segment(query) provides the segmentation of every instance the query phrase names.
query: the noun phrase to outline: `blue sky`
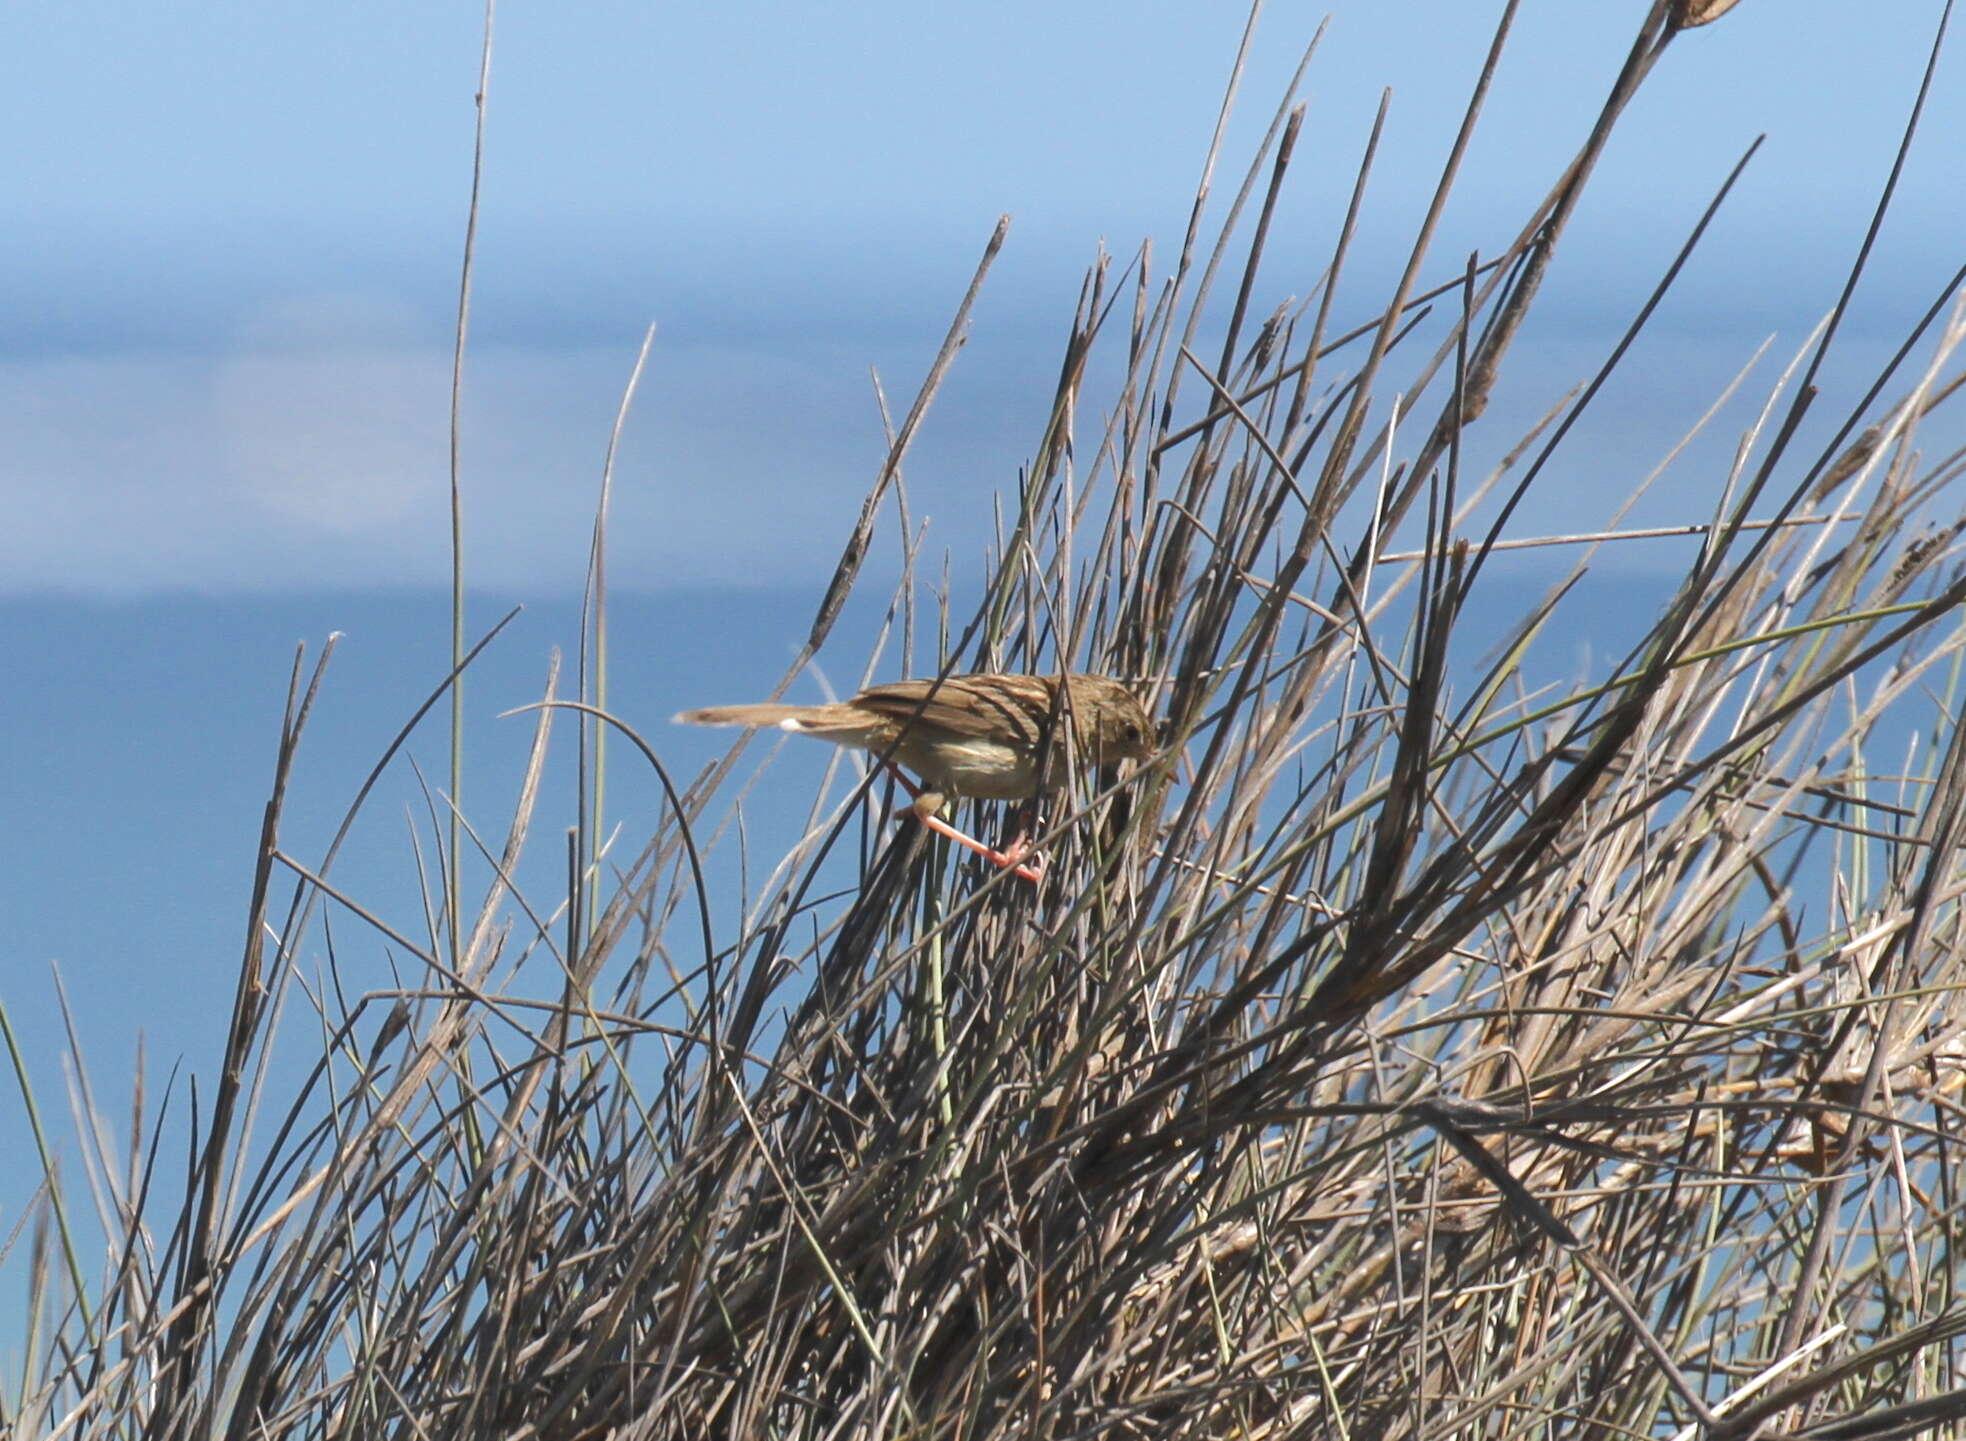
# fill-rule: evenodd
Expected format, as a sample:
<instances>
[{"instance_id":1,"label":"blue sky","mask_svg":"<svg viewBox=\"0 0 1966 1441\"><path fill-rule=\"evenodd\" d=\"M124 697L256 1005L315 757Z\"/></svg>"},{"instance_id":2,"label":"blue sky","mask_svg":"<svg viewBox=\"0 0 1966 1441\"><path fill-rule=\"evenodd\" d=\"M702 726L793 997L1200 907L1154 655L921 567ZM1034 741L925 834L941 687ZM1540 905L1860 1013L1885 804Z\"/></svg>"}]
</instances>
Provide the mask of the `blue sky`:
<instances>
[{"instance_id":1,"label":"blue sky","mask_svg":"<svg viewBox=\"0 0 1966 1441\"><path fill-rule=\"evenodd\" d=\"M465 452L475 576L516 589L577 584L588 496L616 401L644 326L661 329L623 460L617 581L643 586L811 583L830 562L808 544L863 488L882 448L867 371L904 397L921 372L996 215L1013 216L1012 240L979 312L972 344L914 466L930 512L958 527L1023 456L1063 318L1094 245L1175 247L1242 24L1230 6L655 5L504 6L497 19ZM0 541L0 594L275 593L439 584L444 574L444 398L477 75L480 12L468 5L218 3L198 6L19 5L0 15L0 124L17 140L0 164L12 218L0 246L11 284L0 302L0 486L13 521ZM1612 150L1553 276L1544 327L1521 352L1521 417L1589 368L1735 157L1760 132L1769 142L1631 374L1703 395L1767 333L1798 337L1829 302L1891 156L1938 6L1894 3L1887 27L1842 4L1748 0L1722 23L1681 37ZM1305 291L1318 270L1382 87L1394 97L1355 272L1360 314L1413 232L1500 6L1462 0L1336 5L1306 86L1308 124L1268 276L1274 300ZM1504 242L1579 140L1643 6L1530 0L1436 251L1436 273ZM1948 66L1889 243L1855 323L1890 335L1948 268L1959 221L1945 138L1962 133L1957 66ZM1262 16L1217 194L1229 193L1323 7L1278 0Z\"/></svg>"},{"instance_id":2,"label":"blue sky","mask_svg":"<svg viewBox=\"0 0 1966 1441\"><path fill-rule=\"evenodd\" d=\"M8 197L0 293L0 649L15 696L0 712L5 755L0 1000L27 1030L48 1093L59 1031L48 967L60 964L108 1078L143 1030L156 1066L214 1055L243 923L253 841L292 644L347 631L294 806L299 835L325 837L357 778L444 665L446 391L483 12L463 3L32 3L0 8L0 183ZM1127 3L590 4L504 4L497 17L464 447L468 542L480 624L514 599L532 608L474 690L473 724L493 776L523 734L495 713L536 694L550 647L575 643L572 610L607 431L645 326L660 330L620 462L612 580L629 593L619 707L688 764L714 743L660 725L680 705L745 698L788 659L884 448L868 370L905 406L999 213L1014 226L963 357L912 459L909 484L935 545L973 563L980 519L1037 437L1070 305L1094 248L1175 250L1243 22L1233 6ZM1831 303L1890 163L1941 5L1745 0L1730 17L1678 40L1606 158L1478 444L1505 451L1523 420L1590 373L1733 162L1758 133L1768 140L1702 253L1522 524L1598 524L1766 336L1783 360ZM1304 293L1320 269L1382 88L1394 99L1352 279L1361 314L1404 255L1501 7L1481 0L1272 0L1261 21L1216 192L1224 200L1327 7L1331 25L1305 84L1309 113L1261 304ZM1645 5L1527 0L1429 274L1505 243L1584 135ZM1948 56L1897 213L1849 325L1843 374L1865 375L1962 259L1962 61ZM1711 506L1715 471L1692 464L1660 490L1657 516L1692 520ZM413 780L389 792L376 846L400 846ZM440 737L418 755L440 774Z\"/></svg>"}]
</instances>

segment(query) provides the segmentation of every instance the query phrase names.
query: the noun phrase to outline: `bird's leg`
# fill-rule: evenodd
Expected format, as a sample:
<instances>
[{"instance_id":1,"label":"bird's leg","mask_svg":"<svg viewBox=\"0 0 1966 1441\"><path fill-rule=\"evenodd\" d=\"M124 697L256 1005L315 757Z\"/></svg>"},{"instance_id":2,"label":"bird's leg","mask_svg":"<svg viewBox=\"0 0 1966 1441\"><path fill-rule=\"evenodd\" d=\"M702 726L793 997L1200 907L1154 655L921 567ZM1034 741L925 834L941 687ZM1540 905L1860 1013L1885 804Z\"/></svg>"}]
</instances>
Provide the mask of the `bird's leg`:
<instances>
[{"instance_id":1,"label":"bird's leg","mask_svg":"<svg viewBox=\"0 0 1966 1441\"><path fill-rule=\"evenodd\" d=\"M940 793L919 788L890 761L886 766L900 785L914 798L908 810L923 824L933 831L977 853L1002 868L1009 869L1021 878L1034 882L1041 878L1043 871L1042 863L1024 863L1029 851L1029 842L1022 831L1007 851L999 852L952 826L938 815L945 798Z\"/></svg>"}]
</instances>

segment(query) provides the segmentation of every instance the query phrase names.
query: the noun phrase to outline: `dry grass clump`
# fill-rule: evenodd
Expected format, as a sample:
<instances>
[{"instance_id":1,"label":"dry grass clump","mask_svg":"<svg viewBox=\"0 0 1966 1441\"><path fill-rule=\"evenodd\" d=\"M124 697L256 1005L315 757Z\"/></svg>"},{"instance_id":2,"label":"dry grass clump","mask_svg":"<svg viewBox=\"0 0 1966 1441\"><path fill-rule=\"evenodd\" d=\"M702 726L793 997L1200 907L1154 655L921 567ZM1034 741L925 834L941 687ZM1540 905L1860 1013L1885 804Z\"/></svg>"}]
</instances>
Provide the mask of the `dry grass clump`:
<instances>
[{"instance_id":1,"label":"dry grass clump","mask_svg":"<svg viewBox=\"0 0 1966 1441\"><path fill-rule=\"evenodd\" d=\"M1960 600L1956 452L1921 450L1966 326L1945 295L1817 454L1793 442L1836 317L1773 389L1655 621L1608 672L1556 689L1538 682L1537 638L1592 596L1585 558L1483 658L1458 633L1487 596L1501 528L1596 386L1481 477L1463 467L1488 392L1605 138L1666 39L1653 21L1579 158L1504 253L1441 280L1420 233L1395 295L1361 324L1335 305L1351 219L1310 299L1261 314L1262 258L1300 117L1282 110L1212 252L1193 234L1167 277L1140 258L1090 274L1040 444L1006 511L991 584L972 614L936 616L940 669L1095 670L1135 678L1170 728L1161 758L1057 808L1035 887L888 823L857 830L879 787L858 790L788 863L760 857L741 907L710 903L704 853L742 843L726 822L734 756L679 794L631 863L604 862L584 836L568 894L530 903L501 879L466 926L431 920L420 985L329 1011L312 1083L252 1129L270 1002L317 945L331 878L282 851L274 798L231 1048L186 1176L135 1155L106 1269L38 1245L47 1331L10 1419L22 1437L684 1437L1908 1435L1960 1415L1954 1130L1962 1071ZM940 364L895 444L812 632L817 650L852 589ZM514 874L554 713L549 710L497 874ZM1088 358L1123 353L1118 389L1087 394ZM895 614L922 631L911 567Z\"/></svg>"}]
</instances>

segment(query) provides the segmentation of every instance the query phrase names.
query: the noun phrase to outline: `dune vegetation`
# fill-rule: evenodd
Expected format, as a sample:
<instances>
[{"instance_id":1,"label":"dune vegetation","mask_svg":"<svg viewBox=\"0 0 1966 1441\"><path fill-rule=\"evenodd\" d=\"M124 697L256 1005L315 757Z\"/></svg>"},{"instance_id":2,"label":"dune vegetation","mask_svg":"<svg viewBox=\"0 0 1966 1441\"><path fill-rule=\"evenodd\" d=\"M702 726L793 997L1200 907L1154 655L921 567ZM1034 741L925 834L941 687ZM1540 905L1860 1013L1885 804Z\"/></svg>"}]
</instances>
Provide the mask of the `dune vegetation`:
<instances>
[{"instance_id":1,"label":"dune vegetation","mask_svg":"<svg viewBox=\"0 0 1966 1441\"><path fill-rule=\"evenodd\" d=\"M1678 579L1590 674L1547 653L1555 630L1589 624L1594 566L1621 531L1531 536L1511 522L1524 498L1571 457L1566 437L1642 330L1650 304L1580 389L1474 465L1470 440L1622 112L1690 17L1659 5L1547 198L1490 255L1436 254L1432 226L1455 185L1458 151L1390 292L1363 315L1337 299L1373 156L1319 275L1272 273L1276 198L1291 184L1302 116L1284 96L1255 155L1212 155L1185 243L1172 255L1101 256L1087 275L1023 475L1006 482L986 580L967 601L910 550L890 603L914 673L1091 671L1127 679L1164 728L1147 762L1089 775L1048 809L1035 883L924 833L877 770L837 788L791 855L752 854L736 807L764 749L741 739L696 777L669 776L662 736L607 718L605 512L572 702L538 710L533 769L513 781L502 840L446 814L432 823L426 933L396 931L335 885L332 855L293 856L282 841L287 764L270 798L228 1049L172 1106L192 1108L196 1143L187 1157L147 1145L146 1116L90 1130L91 1196L52 1170L30 1234L6 1259L36 1280L26 1372L8 1382L2 1427L17 1437L1902 1437L1966 1424L1953 1253L1961 1077L1963 748L1955 722L1966 655L1959 450L1933 441L1961 374L1959 275L1933 295L1885 369L1853 385L1822 381L1849 291L1791 354L1741 378L1762 399L1702 512L1683 517ZM603 814L606 771L654 766L671 803L624 835L583 825L559 891L530 894L517 880L550 747L578 743L584 817ZM904 460L966 333L969 300L892 437L831 587L813 600L808 658L850 598L864 604L870 550L912 544ZM389 992L312 983L377 927L423 970ZM1555 581L1498 619L1496 570L1516 550L1556 558ZM289 1092L268 1083L273 1017L307 1007L320 1024L286 1026L281 1047L319 1043L305 1082ZM304 733L318 672L297 666L284 756ZM957 815L972 831L1005 825L1004 807L974 802ZM465 895L460 860L480 857L496 878ZM1833 416L1833 438L1805 447L1801 426Z\"/></svg>"}]
</instances>

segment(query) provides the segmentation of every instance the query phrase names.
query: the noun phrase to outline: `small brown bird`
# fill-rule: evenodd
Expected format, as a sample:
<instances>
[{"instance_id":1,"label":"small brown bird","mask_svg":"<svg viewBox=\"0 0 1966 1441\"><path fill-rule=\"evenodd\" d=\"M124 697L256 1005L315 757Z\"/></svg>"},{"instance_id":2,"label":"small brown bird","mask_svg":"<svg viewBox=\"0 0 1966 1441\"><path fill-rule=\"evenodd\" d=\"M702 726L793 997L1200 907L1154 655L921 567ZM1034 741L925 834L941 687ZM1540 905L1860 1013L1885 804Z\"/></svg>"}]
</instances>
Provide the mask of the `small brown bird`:
<instances>
[{"instance_id":1,"label":"small brown bird","mask_svg":"<svg viewBox=\"0 0 1966 1441\"><path fill-rule=\"evenodd\" d=\"M674 718L679 723L779 728L882 754L919 775L925 784L912 809L937 829L1007 864L1016 864L1017 855L1003 856L933 821L946 795L993 799L1028 799L1057 788L1063 779L1068 723L1078 764L1096 766L1146 759L1155 750L1154 726L1141 704L1121 682L1099 675L1068 674L1062 699L1057 676L983 673L872 686L844 702L820 705L756 704L687 710Z\"/></svg>"}]
</instances>

